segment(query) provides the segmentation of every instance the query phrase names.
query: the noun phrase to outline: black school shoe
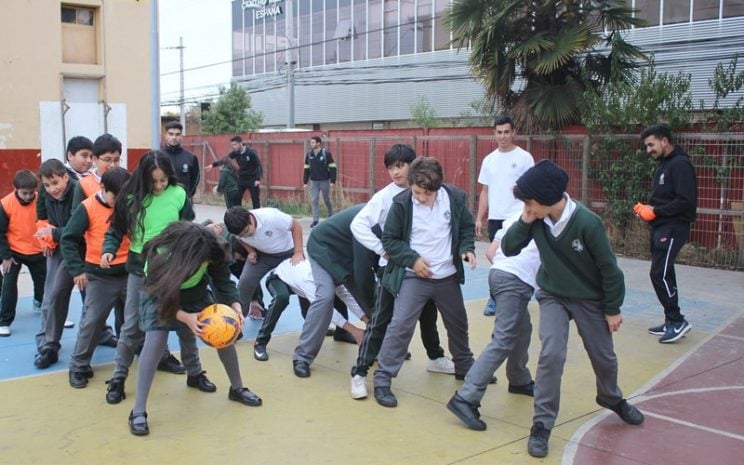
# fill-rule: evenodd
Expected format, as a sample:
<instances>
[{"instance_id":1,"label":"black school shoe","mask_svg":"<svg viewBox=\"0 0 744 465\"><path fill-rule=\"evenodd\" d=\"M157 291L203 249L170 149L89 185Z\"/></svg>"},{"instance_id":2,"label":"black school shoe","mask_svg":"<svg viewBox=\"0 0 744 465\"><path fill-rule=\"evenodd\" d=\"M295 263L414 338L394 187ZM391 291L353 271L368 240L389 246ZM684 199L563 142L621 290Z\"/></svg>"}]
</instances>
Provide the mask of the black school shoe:
<instances>
[{"instance_id":1,"label":"black school shoe","mask_svg":"<svg viewBox=\"0 0 744 465\"><path fill-rule=\"evenodd\" d=\"M465 424L468 428L479 431L486 430L487 426L480 418L480 414L478 409L479 405L470 403L462 397L456 392L447 404L447 408Z\"/></svg>"},{"instance_id":2,"label":"black school shoe","mask_svg":"<svg viewBox=\"0 0 744 465\"><path fill-rule=\"evenodd\" d=\"M34 363L35 367L39 369L45 369L53 364L58 362L58 355L56 351L49 349L45 349L38 353L35 358Z\"/></svg>"},{"instance_id":3,"label":"black school shoe","mask_svg":"<svg viewBox=\"0 0 744 465\"><path fill-rule=\"evenodd\" d=\"M508 384L508 392L514 394L519 394L527 396L534 397L534 385L536 384L532 381L525 385L516 385Z\"/></svg>"},{"instance_id":4,"label":"black school shoe","mask_svg":"<svg viewBox=\"0 0 744 465\"><path fill-rule=\"evenodd\" d=\"M68 376L69 378L69 383L71 387L78 389L87 387L88 382L88 378L84 372L76 371L70 371Z\"/></svg>"},{"instance_id":5,"label":"black school shoe","mask_svg":"<svg viewBox=\"0 0 744 465\"><path fill-rule=\"evenodd\" d=\"M137 436L144 436L149 434L149 427L147 421L147 413L140 414L135 416L132 411L129 416L129 429L131 434ZM144 417L144 422L139 422L135 423L134 420L141 417Z\"/></svg>"},{"instance_id":6,"label":"black school shoe","mask_svg":"<svg viewBox=\"0 0 744 465\"><path fill-rule=\"evenodd\" d=\"M206 376L206 372L203 371L197 375L193 376L189 375L187 377L187 386L195 388L203 392L211 393L216 391L217 389L216 385L211 382Z\"/></svg>"},{"instance_id":7,"label":"black school shoe","mask_svg":"<svg viewBox=\"0 0 744 465\"><path fill-rule=\"evenodd\" d=\"M245 387L238 390L236 390L230 387L228 395L228 399L234 401L239 402L245 405L250 406L262 406L262 399L258 396Z\"/></svg>"},{"instance_id":8,"label":"black school shoe","mask_svg":"<svg viewBox=\"0 0 744 465\"><path fill-rule=\"evenodd\" d=\"M127 397L124 390L124 386L125 378L112 378L112 379L105 381L108 386L107 390L106 399L107 403L112 404L117 404Z\"/></svg>"},{"instance_id":9,"label":"black school shoe","mask_svg":"<svg viewBox=\"0 0 744 465\"><path fill-rule=\"evenodd\" d=\"M597 404L613 411L625 422L632 425L641 425L644 421L644 416L636 407L629 403L624 399L613 406L608 405L602 402L597 399Z\"/></svg>"},{"instance_id":10,"label":"black school shoe","mask_svg":"<svg viewBox=\"0 0 744 465\"><path fill-rule=\"evenodd\" d=\"M160 361L157 367L157 370L171 373L176 374L186 374L186 369L182 364L173 354L169 354L166 358Z\"/></svg>"}]
</instances>

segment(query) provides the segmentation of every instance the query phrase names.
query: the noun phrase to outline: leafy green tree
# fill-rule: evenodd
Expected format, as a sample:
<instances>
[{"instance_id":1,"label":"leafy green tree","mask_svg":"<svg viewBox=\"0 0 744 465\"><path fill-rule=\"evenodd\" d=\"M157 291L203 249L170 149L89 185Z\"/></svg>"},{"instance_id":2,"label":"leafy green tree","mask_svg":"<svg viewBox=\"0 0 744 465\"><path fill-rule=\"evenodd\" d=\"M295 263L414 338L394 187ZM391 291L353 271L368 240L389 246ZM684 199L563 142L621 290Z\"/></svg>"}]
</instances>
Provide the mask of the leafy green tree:
<instances>
[{"instance_id":1,"label":"leafy green tree","mask_svg":"<svg viewBox=\"0 0 744 465\"><path fill-rule=\"evenodd\" d=\"M241 134L256 130L261 125L264 115L251 109L251 100L248 92L235 82L231 82L229 89L221 86L219 90L219 97L206 114L202 126L203 134Z\"/></svg>"},{"instance_id":2,"label":"leafy green tree","mask_svg":"<svg viewBox=\"0 0 744 465\"><path fill-rule=\"evenodd\" d=\"M429 128L440 126L440 122L433 106L425 96L421 96L410 108L411 120L410 124L412 127Z\"/></svg>"},{"instance_id":3,"label":"leafy green tree","mask_svg":"<svg viewBox=\"0 0 744 465\"><path fill-rule=\"evenodd\" d=\"M581 121L593 135L591 148L592 166L591 179L596 179L604 194L607 202L603 216L614 226L616 246L620 251L633 246L637 238L626 232L639 222L635 220L632 209L633 204L646 198L655 163L647 155L639 140L640 129L661 122L666 122L674 131L689 125L692 121L694 107L690 90L691 75L681 73L674 75L656 73L653 60L648 68L641 70L634 84L628 81L610 83L597 90L589 91L582 95L579 104L582 116Z\"/></svg>"},{"instance_id":4,"label":"leafy green tree","mask_svg":"<svg viewBox=\"0 0 744 465\"><path fill-rule=\"evenodd\" d=\"M596 88L605 83L630 79L638 59L646 59L641 50L625 41L619 33L632 26L641 26L643 21L632 16L633 11L625 0L592 1L588 0L533 0L455 0L447 16L447 22L453 34L455 45L471 47L469 60L472 74L483 84L486 94L494 107L512 114L521 130L554 129L579 121L580 116L577 104L580 95L588 88Z\"/></svg>"}]
</instances>

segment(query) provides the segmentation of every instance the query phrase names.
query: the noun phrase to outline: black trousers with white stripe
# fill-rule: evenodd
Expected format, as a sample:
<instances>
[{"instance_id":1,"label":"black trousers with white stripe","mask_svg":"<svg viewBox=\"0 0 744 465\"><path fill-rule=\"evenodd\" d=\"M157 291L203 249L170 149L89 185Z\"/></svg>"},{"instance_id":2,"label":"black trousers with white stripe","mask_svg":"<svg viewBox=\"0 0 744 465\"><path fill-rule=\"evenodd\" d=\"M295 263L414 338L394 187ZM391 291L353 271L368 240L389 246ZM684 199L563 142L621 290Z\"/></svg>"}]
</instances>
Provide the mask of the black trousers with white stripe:
<instances>
[{"instance_id":1,"label":"black trousers with white stripe","mask_svg":"<svg viewBox=\"0 0 744 465\"><path fill-rule=\"evenodd\" d=\"M650 278L657 296L664 310L666 321L677 322L683 321L685 316L681 314L678 299L678 293L675 269L675 261L680 250L690 237L690 223L668 223L651 228L651 235L650 248L652 257L651 261Z\"/></svg>"}]
</instances>

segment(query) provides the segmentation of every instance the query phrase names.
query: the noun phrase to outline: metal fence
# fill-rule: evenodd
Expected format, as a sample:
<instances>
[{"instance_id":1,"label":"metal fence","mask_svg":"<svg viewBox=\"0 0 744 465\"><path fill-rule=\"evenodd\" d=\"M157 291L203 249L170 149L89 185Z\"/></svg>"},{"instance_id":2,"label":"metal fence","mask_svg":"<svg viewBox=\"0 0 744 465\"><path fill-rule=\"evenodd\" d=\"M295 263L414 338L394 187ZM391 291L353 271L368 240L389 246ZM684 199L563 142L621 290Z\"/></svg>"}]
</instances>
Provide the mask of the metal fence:
<instances>
[{"instance_id":1,"label":"metal fence","mask_svg":"<svg viewBox=\"0 0 744 465\"><path fill-rule=\"evenodd\" d=\"M633 203L647 199L654 162L647 156L637 135L587 135L557 134L515 137L515 143L533 154L535 160L550 159L562 166L570 175L569 194L589 207L603 218L617 254L649 258L648 229L632 212ZM679 263L744 270L744 134L698 133L679 135L675 142L688 152L695 167L698 180L698 215L693 227L690 241L680 254ZM398 142L412 145L418 154L436 157L443 165L446 180L469 193L470 209L475 212L478 191L477 176L483 158L497 147L494 137L481 135L402 136L349 136L328 138L324 141L338 164L338 180L335 195L336 205L346 206L366 200L390 181L383 160L385 151ZM260 154L264 171L262 198L275 202L307 202L302 186L302 172L307 140L304 136L251 140L251 146ZM202 137L189 147L200 157L203 167L227 152L226 137ZM218 178L218 169L202 175L201 197L208 197Z\"/></svg>"}]
</instances>

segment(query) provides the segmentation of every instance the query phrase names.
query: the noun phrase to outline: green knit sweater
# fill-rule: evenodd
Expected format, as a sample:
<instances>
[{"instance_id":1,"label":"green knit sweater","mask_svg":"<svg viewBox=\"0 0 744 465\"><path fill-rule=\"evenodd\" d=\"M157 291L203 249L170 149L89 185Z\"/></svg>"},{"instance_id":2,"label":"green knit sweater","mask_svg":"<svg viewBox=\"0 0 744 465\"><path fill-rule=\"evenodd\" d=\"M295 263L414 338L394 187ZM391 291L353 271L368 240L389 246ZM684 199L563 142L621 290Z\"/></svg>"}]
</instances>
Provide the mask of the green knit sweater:
<instances>
[{"instance_id":1,"label":"green knit sweater","mask_svg":"<svg viewBox=\"0 0 744 465\"><path fill-rule=\"evenodd\" d=\"M611 247L602 221L599 217L577 201L576 208L563 231L558 237L554 237L543 220L537 220L529 225L520 219L512 225L503 238L501 247L506 256L514 256L534 238L540 254L541 264L537 274L537 284L543 290L556 296L584 300L592 300L601 302L607 315L618 315L625 295L624 278Z\"/></svg>"}]
</instances>

